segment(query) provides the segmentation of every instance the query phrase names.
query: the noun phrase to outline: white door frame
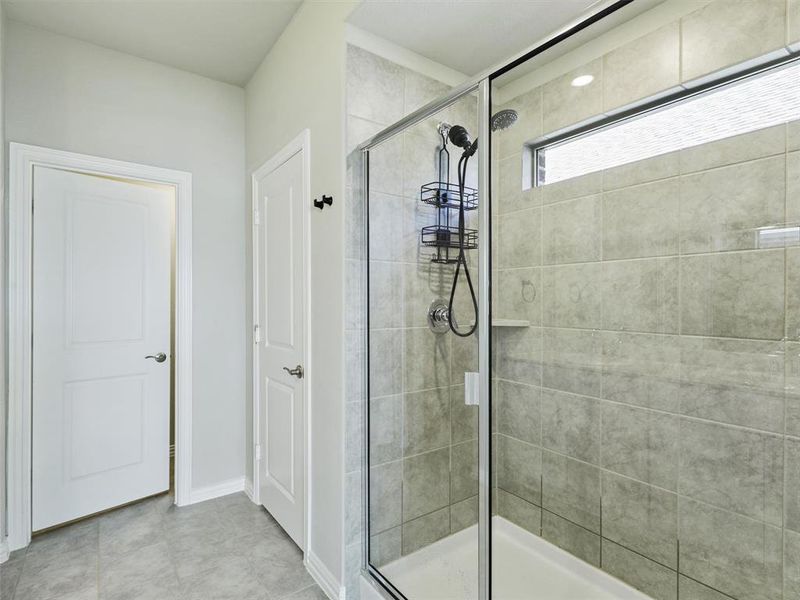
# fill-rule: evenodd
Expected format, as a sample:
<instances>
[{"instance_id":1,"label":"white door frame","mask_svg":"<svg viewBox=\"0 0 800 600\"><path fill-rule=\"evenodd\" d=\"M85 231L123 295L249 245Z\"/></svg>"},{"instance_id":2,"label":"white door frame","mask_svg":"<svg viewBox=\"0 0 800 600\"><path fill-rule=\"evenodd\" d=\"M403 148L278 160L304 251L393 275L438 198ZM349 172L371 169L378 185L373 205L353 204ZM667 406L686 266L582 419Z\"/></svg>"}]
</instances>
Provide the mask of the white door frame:
<instances>
[{"instance_id":1,"label":"white door frame","mask_svg":"<svg viewBox=\"0 0 800 600\"><path fill-rule=\"evenodd\" d=\"M176 419L175 500L178 505L190 504L192 451L192 177L190 173L17 143L10 143L9 199L8 344L9 351L8 474L8 541L10 551L22 548L30 544L32 528L31 485L32 397L32 289L33 175L35 166L56 168L90 174L117 177L175 186L176 291L174 320L175 334L175 401Z\"/></svg>"},{"instance_id":2,"label":"white door frame","mask_svg":"<svg viewBox=\"0 0 800 600\"><path fill-rule=\"evenodd\" d=\"M303 161L302 169L304 193L299 200L302 204L303 222L303 248L304 256L303 307L305 320L304 333L303 365L306 373L313 372L310 357L311 329L309 325L310 307L310 221L311 203L310 180L310 129L304 129L300 134L270 159L251 174L251 214L253 218L252 267L252 278L254 341L252 363L253 372L252 383L253 425L253 501L257 504L261 504L260 493L260 462L264 452L259 452L260 432L260 368L255 340L255 328L259 326L259 290L260 272L259 249L258 184L259 179L275 170L297 153L302 151ZM308 552L308 533L310 529L308 505L312 489L309 475L310 441L308 433L311 416L310 388L307 377L302 378L304 421L303 425L304 471L305 490L304 495L304 535L304 547Z\"/></svg>"}]
</instances>

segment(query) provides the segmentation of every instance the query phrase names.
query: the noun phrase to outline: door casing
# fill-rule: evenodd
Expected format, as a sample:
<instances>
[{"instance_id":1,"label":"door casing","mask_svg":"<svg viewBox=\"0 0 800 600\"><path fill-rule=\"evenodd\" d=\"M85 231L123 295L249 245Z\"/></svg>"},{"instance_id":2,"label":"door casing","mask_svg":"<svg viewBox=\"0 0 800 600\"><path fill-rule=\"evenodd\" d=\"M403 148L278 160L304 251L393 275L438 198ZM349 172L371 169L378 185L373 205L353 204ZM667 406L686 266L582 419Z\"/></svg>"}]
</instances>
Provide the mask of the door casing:
<instances>
[{"instance_id":1,"label":"door casing","mask_svg":"<svg viewBox=\"0 0 800 600\"><path fill-rule=\"evenodd\" d=\"M32 528L31 483L32 397L32 281L33 179L34 165L96 175L117 177L174 186L176 202L175 235L176 255L175 299L173 316L175 327L175 503L180 506L191 503L192 443L192 177L191 173L11 142L9 149L10 165L9 178L8 347L9 356L8 469L8 545L11 551L25 547L30 543Z\"/></svg>"},{"instance_id":2,"label":"door casing","mask_svg":"<svg viewBox=\"0 0 800 600\"><path fill-rule=\"evenodd\" d=\"M259 195L258 180L275 170L295 154L301 151L303 159L302 164L304 196L298 200L302 203L304 263L303 308L305 321L303 347L303 366L307 375L302 380L304 405L303 440L304 456L303 475L305 488L303 513L304 531L303 535L305 552L308 553L308 535L311 528L309 509L309 499L313 492L310 477L309 458L311 454L309 431L309 425L311 421L311 394L308 373L314 373L310 358L310 327L308 321L310 313L309 295L310 283L310 215L311 209L310 174L310 129L305 129L294 139L260 167L251 174L252 260L252 303L253 331L251 332L253 344L252 360L253 456L252 470L253 474L252 489L252 498L255 503L261 505L259 464L263 457L263 451L259 453L259 444L261 432L260 423L260 403L261 395L259 358L256 345L256 329L259 325L259 284L261 275L259 258L258 201Z\"/></svg>"}]
</instances>

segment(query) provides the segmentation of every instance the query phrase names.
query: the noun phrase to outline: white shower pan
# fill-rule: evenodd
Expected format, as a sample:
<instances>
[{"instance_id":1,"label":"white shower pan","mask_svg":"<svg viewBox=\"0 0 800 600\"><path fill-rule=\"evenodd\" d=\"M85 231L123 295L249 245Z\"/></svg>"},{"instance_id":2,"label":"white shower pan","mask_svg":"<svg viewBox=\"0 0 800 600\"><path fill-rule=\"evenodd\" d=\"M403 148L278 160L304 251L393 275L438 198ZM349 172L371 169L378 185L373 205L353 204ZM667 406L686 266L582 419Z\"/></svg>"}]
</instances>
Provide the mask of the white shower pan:
<instances>
[{"instance_id":1,"label":"white shower pan","mask_svg":"<svg viewBox=\"0 0 800 600\"><path fill-rule=\"evenodd\" d=\"M492 523L493 550L492 557L492 599L497 600L652 600L648 596L501 517L494 517ZM381 567L381 573L410 600L477 600L477 524Z\"/></svg>"}]
</instances>

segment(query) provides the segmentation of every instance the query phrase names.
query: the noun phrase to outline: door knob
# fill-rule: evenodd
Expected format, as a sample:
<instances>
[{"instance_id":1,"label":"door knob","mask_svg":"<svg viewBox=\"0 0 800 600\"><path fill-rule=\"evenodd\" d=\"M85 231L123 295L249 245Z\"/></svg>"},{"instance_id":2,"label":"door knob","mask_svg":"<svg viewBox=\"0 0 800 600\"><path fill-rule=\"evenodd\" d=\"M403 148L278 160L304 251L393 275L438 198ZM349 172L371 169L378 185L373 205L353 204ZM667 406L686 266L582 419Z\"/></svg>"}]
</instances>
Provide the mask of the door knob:
<instances>
[{"instance_id":1,"label":"door knob","mask_svg":"<svg viewBox=\"0 0 800 600\"><path fill-rule=\"evenodd\" d=\"M161 363L165 362L167 357L165 353L161 352L160 352L155 355L148 355L144 357L147 359L154 359L156 362Z\"/></svg>"},{"instance_id":2,"label":"door knob","mask_svg":"<svg viewBox=\"0 0 800 600\"><path fill-rule=\"evenodd\" d=\"M300 379L302 379L304 375L304 371L302 365L297 365L294 369L290 369L287 367L283 367L283 370L288 371L286 372Z\"/></svg>"}]
</instances>

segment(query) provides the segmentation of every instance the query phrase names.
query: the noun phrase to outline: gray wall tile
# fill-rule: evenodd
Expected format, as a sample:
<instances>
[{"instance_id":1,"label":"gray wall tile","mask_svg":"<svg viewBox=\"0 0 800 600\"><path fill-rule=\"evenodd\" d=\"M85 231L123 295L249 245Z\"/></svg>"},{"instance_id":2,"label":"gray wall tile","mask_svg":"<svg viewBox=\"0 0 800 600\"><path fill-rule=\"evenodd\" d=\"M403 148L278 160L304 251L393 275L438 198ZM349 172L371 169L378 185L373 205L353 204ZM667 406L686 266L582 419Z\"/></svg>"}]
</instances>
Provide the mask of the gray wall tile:
<instances>
[{"instance_id":1,"label":"gray wall tile","mask_svg":"<svg viewBox=\"0 0 800 600\"><path fill-rule=\"evenodd\" d=\"M532 444L540 444L542 424L541 415L541 387L500 380L497 384L495 399L497 410L497 428L498 432Z\"/></svg>"},{"instance_id":2,"label":"gray wall tile","mask_svg":"<svg viewBox=\"0 0 800 600\"><path fill-rule=\"evenodd\" d=\"M573 555L595 566L600 566L600 536L595 533L547 511L543 511L542 518L542 537Z\"/></svg>"},{"instance_id":3,"label":"gray wall tile","mask_svg":"<svg viewBox=\"0 0 800 600\"><path fill-rule=\"evenodd\" d=\"M600 328L602 319L602 263L587 263L586 264L566 265L542 268L542 321L545 326L555 327Z\"/></svg>"},{"instance_id":4,"label":"gray wall tile","mask_svg":"<svg viewBox=\"0 0 800 600\"><path fill-rule=\"evenodd\" d=\"M681 172L686 174L781 154L785 151L786 137L786 128L784 124L762 129L683 149L679 151Z\"/></svg>"},{"instance_id":5,"label":"gray wall tile","mask_svg":"<svg viewBox=\"0 0 800 600\"><path fill-rule=\"evenodd\" d=\"M600 459L601 415L601 407L599 401L593 398L547 389L543 389L541 399L542 445L546 448L587 462L598 463Z\"/></svg>"},{"instance_id":6,"label":"gray wall tile","mask_svg":"<svg viewBox=\"0 0 800 600\"><path fill-rule=\"evenodd\" d=\"M670 490L677 490L677 478L679 427L678 416L616 404L606 403L603 405L602 422L602 467Z\"/></svg>"},{"instance_id":7,"label":"gray wall tile","mask_svg":"<svg viewBox=\"0 0 800 600\"><path fill-rule=\"evenodd\" d=\"M618 191L605 193L603 197L603 259L608 260L677 254L679 246L679 181L673 178L639 186L625 188Z\"/></svg>"},{"instance_id":8,"label":"gray wall tile","mask_svg":"<svg viewBox=\"0 0 800 600\"><path fill-rule=\"evenodd\" d=\"M497 489L497 504L498 514L511 522L536 535L540 535L542 526L542 512L540 507L530 503L501 489Z\"/></svg>"},{"instance_id":9,"label":"gray wall tile","mask_svg":"<svg viewBox=\"0 0 800 600\"><path fill-rule=\"evenodd\" d=\"M800 340L800 248L786 248L786 338L793 340Z\"/></svg>"},{"instance_id":10,"label":"gray wall tile","mask_svg":"<svg viewBox=\"0 0 800 600\"><path fill-rule=\"evenodd\" d=\"M400 525L402 520L403 474L403 461L398 461L370 468L370 532L374 534L391 528Z\"/></svg>"},{"instance_id":11,"label":"gray wall tile","mask_svg":"<svg viewBox=\"0 0 800 600\"><path fill-rule=\"evenodd\" d=\"M785 491L784 514L784 527L800 533L800 439L787 437L785 440Z\"/></svg>"},{"instance_id":12,"label":"gray wall tile","mask_svg":"<svg viewBox=\"0 0 800 600\"><path fill-rule=\"evenodd\" d=\"M542 330L534 327L526 328L504 328L497 332L497 338L494 364L497 376L504 379L534 385L540 385L542 374Z\"/></svg>"},{"instance_id":13,"label":"gray wall tile","mask_svg":"<svg viewBox=\"0 0 800 600\"><path fill-rule=\"evenodd\" d=\"M640 482L603 472L602 488L603 500L603 537L611 540L652 560L672 569L677 569L678 563L677 513L678 499L676 494Z\"/></svg>"},{"instance_id":14,"label":"gray wall tile","mask_svg":"<svg viewBox=\"0 0 800 600\"><path fill-rule=\"evenodd\" d=\"M452 446L451 453L450 478L450 500L451 504L467 499L478 494L478 441L474 440Z\"/></svg>"},{"instance_id":15,"label":"gray wall tile","mask_svg":"<svg viewBox=\"0 0 800 600\"><path fill-rule=\"evenodd\" d=\"M497 267L502 268L525 267L541 265L541 208L531 208L524 210L498 216L498 247Z\"/></svg>"},{"instance_id":16,"label":"gray wall tile","mask_svg":"<svg viewBox=\"0 0 800 600\"><path fill-rule=\"evenodd\" d=\"M377 232L372 227L383 224L384 220L378 219L372 209L372 201L378 193L384 193L399 197L403 196L403 136L396 136L370 151L370 160L369 167L370 177L369 181L370 215L370 236L372 240Z\"/></svg>"},{"instance_id":17,"label":"gray wall tile","mask_svg":"<svg viewBox=\"0 0 800 600\"><path fill-rule=\"evenodd\" d=\"M517 496L533 504L541 505L542 452L540 448L503 435L498 435L496 440L497 472L497 487Z\"/></svg>"},{"instance_id":18,"label":"gray wall tile","mask_svg":"<svg viewBox=\"0 0 800 600\"><path fill-rule=\"evenodd\" d=\"M454 386L450 387L451 409L451 441L453 444L478 438L478 407L473 405L465 405L464 389L463 385Z\"/></svg>"},{"instance_id":19,"label":"gray wall tile","mask_svg":"<svg viewBox=\"0 0 800 600\"><path fill-rule=\"evenodd\" d=\"M375 261L400 261L403 257L403 227L396 224L403 222L405 200L400 196L393 195L377 192L371 192L369 204L369 243L370 273L377 267Z\"/></svg>"},{"instance_id":20,"label":"gray wall tile","mask_svg":"<svg viewBox=\"0 0 800 600\"><path fill-rule=\"evenodd\" d=\"M616 108L676 86L680 83L680 58L679 54L680 36L678 23L671 23L653 32L643 36L616 49L604 56L603 78L604 90L604 110Z\"/></svg>"},{"instance_id":21,"label":"gray wall tile","mask_svg":"<svg viewBox=\"0 0 800 600\"><path fill-rule=\"evenodd\" d=\"M478 522L478 498L477 495L451 505L450 510L451 533L455 533L473 525Z\"/></svg>"},{"instance_id":22,"label":"gray wall tile","mask_svg":"<svg viewBox=\"0 0 800 600\"><path fill-rule=\"evenodd\" d=\"M446 448L407 458L403 462L403 478L402 511L403 521L406 522L449 505L450 479L450 447Z\"/></svg>"},{"instance_id":23,"label":"gray wall tile","mask_svg":"<svg viewBox=\"0 0 800 600\"><path fill-rule=\"evenodd\" d=\"M603 325L605 329L663 333L677 333L679 329L679 262L677 258L657 258L603 263Z\"/></svg>"},{"instance_id":24,"label":"gray wall tile","mask_svg":"<svg viewBox=\"0 0 800 600\"><path fill-rule=\"evenodd\" d=\"M510 108L518 111L518 120L514 127L492 133L492 145L496 148L497 156L501 159L520 152L524 143L527 141L539 138L542 134L542 88L535 88L515 98L504 106L499 108Z\"/></svg>"},{"instance_id":25,"label":"gray wall tile","mask_svg":"<svg viewBox=\"0 0 800 600\"><path fill-rule=\"evenodd\" d=\"M346 439L345 440L345 472L348 473L360 470L363 459L363 445L358 434L363 428L364 424L363 420L364 406L362 403L354 402L348 402L345 406Z\"/></svg>"},{"instance_id":26,"label":"gray wall tile","mask_svg":"<svg viewBox=\"0 0 800 600\"><path fill-rule=\"evenodd\" d=\"M370 563L379 568L401 557L401 527L396 527L372 536L370 540Z\"/></svg>"},{"instance_id":27,"label":"gray wall tile","mask_svg":"<svg viewBox=\"0 0 800 600\"><path fill-rule=\"evenodd\" d=\"M602 569L617 577L656 600L676 600L678 596L676 572L608 540L602 539Z\"/></svg>"},{"instance_id":28,"label":"gray wall tile","mask_svg":"<svg viewBox=\"0 0 800 600\"><path fill-rule=\"evenodd\" d=\"M786 378L785 382L786 392L785 396L786 408L786 422L785 431L787 435L800 436L800 343L792 342L786 344L785 355L785 372Z\"/></svg>"},{"instance_id":29,"label":"gray wall tile","mask_svg":"<svg viewBox=\"0 0 800 600\"><path fill-rule=\"evenodd\" d=\"M681 258L682 333L686 334L763 339L782 339L784 332L784 250L771 250L688 257Z\"/></svg>"},{"instance_id":30,"label":"gray wall tile","mask_svg":"<svg viewBox=\"0 0 800 600\"><path fill-rule=\"evenodd\" d=\"M448 446L450 442L450 389L448 387L407 394L403 398L403 419L401 428L403 439L403 456L409 456Z\"/></svg>"},{"instance_id":31,"label":"gray wall tile","mask_svg":"<svg viewBox=\"0 0 800 600\"><path fill-rule=\"evenodd\" d=\"M391 123L403 117L403 96L397 92L404 87L403 70L400 66L356 46L347 45L347 109L349 114L382 123Z\"/></svg>"},{"instance_id":32,"label":"gray wall tile","mask_svg":"<svg viewBox=\"0 0 800 600\"><path fill-rule=\"evenodd\" d=\"M681 252L686 253L713 252L728 250L758 249L757 229L783 223L785 206L785 160L783 156L770 158L703 172L681 178L680 199L681 241Z\"/></svg>"},{"instance_id":33,"label":"gray wall tile","mask_svg":"<svg viewBox=\"0 0 800 600\"><path fill-rule=\"evenodd\" d=\"M680 337L674 336L626 333L611 333L603 335L603 397L614 401L672 412L679 410L681 354Z\"/></svg>"},{"instance_id":34,"label":"gray wall tile","mask_svg":"<svg viewBox=\"0 0 800 600\"><path fill-rule=\"evenodd\" d=\"M603 191L610 191L677 176L680 172L680 153L673 152L603 170Z\"/></svg>"},{"instance_id":35,"label":"gray wall tile","mask_svg":"<svg viewBox=\"0 0 800 600\"><path fill-rule=\"evenodd\" d=\"M557 264L600 260L601 253L601 214L602 206L600 196L593 195L554 204L545 205L542 210L543 244L543 264Z\"/></svg>"},{"instance_id":36,"label":"gray wall tile","mask_svg":"<svg viewBox=\"0 0 800 600\"><path fill-rule=\"evenodd\" d=\"M404 390L409 391L446 387L450 386L450 350L447 337L435 334L425 327L424 329L405 329L404 334L404 354L405 362L403 370L404 382Z\"/></svg>"},{"instance_id":37,"label":"gray wall tile","mask_svg":"<svg viewBox=\"0 0 800 600\"><path fill-rule=\"evenodd\" d=\"M783 432L784 418L783 343L729 339L686 337L681 339L681 414L749 427L777 432Z\"/></svg>"},{"instance_id":38,"label":"gray wall tile","mask_svg":"<svg viewBox=\"0 0 800 600\"><path fill-rule=\"evenodd\" d=\"M789 599L800 598L800 534L787 530L784 534L784 598Z\"/></svg>"},{"instance_id":39,"label":"gray wall tile","mask_svg":"<svg viewBox=\"0 0 800 600\"><path fill-rule=\"evenodd\" d=\"M497 185L494 189L498 192L491 198L499 214L504 214L526 209L541 204L541 189L534 187L523 189L522 155L518 153L522 146L517 153L502 159L497 164ZM515 130L519 124L518 122L511 130Z\"/></svg>"},{"instance_id":40,"label":"gray wall tile","mask_svg":"<svg viewBox=\"0 0 800 600\"><path fill-rule=\"evenodd\" d=\"M549 388L590 396L600 397L601 391L602 367L602 336L596 332L546 328L543 334L543 362L542 385Z\"/></svg>"},{"instance_id":41,"label":"gray wall tile","mask_svg":"<svg viewBox=\"0 0 800 600\"><path fill-rule=\"evenodd\" d=\"M782 521L781 507L783 500L783 450L781 438L774 435L698 421L682 419L680 429L679 493L712 505L779 526Z\"/></svg>"},{"instance_id":42,"label":"gray wall tile","mask_svg":"<svg viewBox=\"0 0 800 600\"><path fill-rule=\"evenodd\" d=\"M544 450L542 456L542 508L596 533L600 533L600 470L595 466Z\"/></svg>"},{"instance_id":43,"label":"gray wall tile","mask_svg":"<svg viewBox=\"0 0 800 600\"><path fill-rule=\"evenodd\" d=\"M800 150L800 120L796 120L788 123L787 128L787 150L791 151Z\"/></svg>"},{"instance_id":44,"label":"gray wall tile","mask_svg":"<svg viewBox=\"0 0 800 600\"><path fill-rule=\"evenodd\" d=\"M600 193L603 187L603 172L596 172L546 185L542 187L542 203L548 204L590 195Z\"/></svg>"},{"instance_id":45,"label":"gray wall tile","mask_svg":"<svg viewBox=\"0 0 800 600\"><path fill-rule=\"evenodd\" d=\"M426 259L422 258L401 266L403 275L403 293L401 303L397 308L400 315L400 322L398 326L413 327L428 327L427 315L432 300L439 298L448 300L452 285L453 269L433 263ZM373 312L377 309L373 308Z\"/></svg>"},{"instance_id":46,"label":"gray wall tile","mask_svg":"<svg viewBox=\"0 0 800 600\"><path fill-rule=\"evenodd\" d=\"M575 70L565 74L543 85L543 133L548 133L582 121L603 111L603 81L602 60L598 59ZM595 81L583 87L575 87L570 84L574 78L582 75L592 75Z\"/></svg>"},{"instance_id":47,"label":"gray wall tile","mask_svg":"<svg viewBox=\"0 0 800 600\"><path fill-rule=\"evenodd\" d=\"M375 330L370 332L369 374L370 392L372 398L400 393L403 388L403 332L399 330Z\"/></svg>"},{"instance_id":48,"label":"gray wall tile","mask_svg":"<svg viewBox=\"0 0 800 600\"><path fill-rule=\"evenodd\" d=\"M785 24L785 0L761 0L754 2L747 0L718 0L682 19L682 71L684 82L764 54L784 46Z\"/></svg>"},{"instance_id":49,"label":"gray wall tile","mask_svg":"<svg viewBox=\"0 0 800 600\"><path fill-rule=\"evenodd\" d=\"M416 519L404 523L402 527L402 554L407 555L421 548L429 545L445 537L450 534L450 508L446 507Z\"/></svg>"},{"instance_id":50,"label":"gray wall tile","mask_svg":"<svg viewBox=\"0 0 800 600\"><path fill-rule=\"evenodd\" d=\"M781 596L782 582L782 534L780 529L698 502L681 498L679 510L680 564L682 573L700 582L735 598L750 598L760 600L772 600Z\"/></svg>"},{"instance_id":51,"label":"gray wall tile","mask_svg":"<svg viewBox=\"0 0 800 600\"><path fill-rule=\"evenodd\" d=\"M800 152L790 152L786 158L787 179L786 196L786 206L787 222L796 224L800 219Z\"/></svg>"},{"instance_id":52,"label":"gray wall tile","mask_svg":"<svg viewBox=\"0 0 800 600\"><path fill-rule=\"evenodd\" d=\"M403 304L404 296L403 291L404 267L402 263L370 261L369 266L369 272L370 284L369 288L370 328L394 328L403 326Z\"/></svg>"},{"instance_id":53,"label":"gray wall tile","mask_svg":"<svg viewBox=\"0 0 800 600\"><path fill-rule=\"evenodd\" d=\"M540 325L541 323L543 289L541 279L541 267L499 270L494 288L502 291L497 300L493 305L493 313L500 318L527 320L533 325Z\"/></svg>"},{"instance_id":54,"label":"gray wall tile","mask_svg":"<svg viewBox=\"0 0 800 600\"><path fill-rule=\"evenodd\" d=\"M678 579L678 585L680 597L684 600L731 600L731 597L684 576L680 575Z\"/></svg>"}]
</instances>

